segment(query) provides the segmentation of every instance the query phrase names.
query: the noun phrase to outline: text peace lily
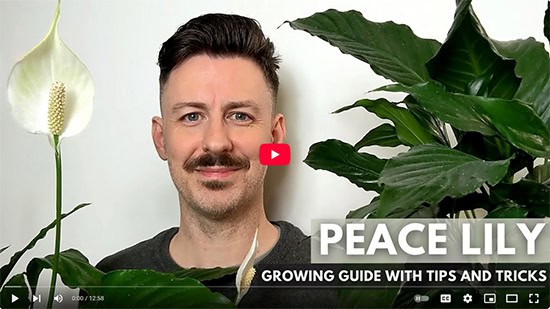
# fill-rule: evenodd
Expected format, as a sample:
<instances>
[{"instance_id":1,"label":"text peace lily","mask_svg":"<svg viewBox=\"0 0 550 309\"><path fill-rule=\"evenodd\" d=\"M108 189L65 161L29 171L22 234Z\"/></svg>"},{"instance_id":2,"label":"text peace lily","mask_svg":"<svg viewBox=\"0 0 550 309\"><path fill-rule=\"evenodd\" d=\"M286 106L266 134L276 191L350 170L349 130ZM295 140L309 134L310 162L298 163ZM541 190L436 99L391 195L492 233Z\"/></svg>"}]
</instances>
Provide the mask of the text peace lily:
<instances>
[{"instance_id":1,"label":"text peace lily","mask_svg":"<svg viewBox=\"0 0 550 309\"><path fill-rule=\"evenodd\" d=\"M340 244L345 247L345 252L347 256L368 255L374 255L381 251L390 255L399 255L398 250L410 256L429 255L447 255L447 244L451 239L454 245L460 246L461 254L470 256L485 255L516 255L516 248L524 248L522 254L535 255L537 239L545 227L545 223L538 223L531 226L525 223L493 223L473 224L464 222L454 226L444 223L419 223L415 222L403 225L398 228L389 229L387 224L383 223L368 224L368 220L364 223L348 223L343 226L333 223L321 223L320 228L320 256L330 255L331 250L336 250L335 244ZM523 242L519 247L518 242Z\"/></svg>"}]
</instances>

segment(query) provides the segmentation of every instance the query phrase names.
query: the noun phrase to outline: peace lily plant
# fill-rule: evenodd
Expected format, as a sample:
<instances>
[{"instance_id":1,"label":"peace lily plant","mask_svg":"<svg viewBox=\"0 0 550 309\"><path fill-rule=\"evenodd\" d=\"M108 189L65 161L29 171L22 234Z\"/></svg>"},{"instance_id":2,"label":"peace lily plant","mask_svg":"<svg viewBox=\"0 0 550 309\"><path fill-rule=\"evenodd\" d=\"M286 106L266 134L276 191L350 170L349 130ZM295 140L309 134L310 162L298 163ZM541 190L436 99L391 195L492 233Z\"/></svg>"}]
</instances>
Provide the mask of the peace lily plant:
<instances>
[{"instance_id":1,"label":"peace lily plant","mask_svg":"<svg viewBox=\"0 0 550 309\"><path fill-rule=\"evenodd\" d=\"M54 149L56 172L56 217L55 222L56 228L54 256L50 291L48 301L48 308L51 308L55 289L59 259L61 235L62 183L61 149L60 144L62 138L80 133L87 125L91 116L94 91L94 86L90 72L80 60L65 44L61 39L57 31L60 9L60 0L58 2L53 21L45 38L15 65L10 75L8 83L8 99L14 119L30 133L47 135Z\"/></svg>"},{"instance_id":2,"label":"peace lily plant","mask_svg":"<svg viewBox=\"0 0 550 309\"><path fill-rule=\"evenodd\" d=\"M58 32L58 23L60 16L60 0L58 0L53 20L46 37L13 67L8 83L8 100L14 119L28 132L47 136L53 148L55 160L56 185L55 220L45 227L21 250L12 255L8 264L0 267L0 308L33 307L32 295L36 292L39 276L43 269L52 269L52 274L47 308L52 308L58 274L67 287L84 291L90 297L78 296L81 307L94 308L143 307L196 307L233 308L249 290L254 273L254 260L258 244L256 231L251 247L239 268L185 269L172 273L164 273L148 270L121 270L105 273L91 265L86 257L76 249L61 250L61 220L90 203L81 204L66 214L62 214L62 185L61 142L63 138L76 135L86 127L91 117L94 92L92 77L85 65L62 41ZM47 235L45 234L55 227L55 246L53 254L42 258L32 258L24 272L8 277L21 257ZM219 293L213 293L201 283L237 272L236 285L238 292L235 304ZM8 250L7 246L0 249L0 254Z\"/></svg>"},{"instance_id":3,"label":"peace lily plant","mask_svg":"<svg viewBox=\"0 0 550 309\"><path fill-rule=\"evenodd\" d=\"M364 67L358 66L358 70L368 70L368 63L373 72L389 80L391 84L370 91L381 95L377 100L365 98L339 109L333 113L363 109L389 122L373 128L353 145L341 140L331 139L313 144L304 162L314 169L323 169L345 178L360 188L378 194L368 205L352 210L347 215L348 219L417 218L480 218L549 218L550 211L550 58L544 44L532 38L509 41L499 41L489 37L475 13L470 0L457 0L453 23L444 42L417 37L408 26L391 22L375 22L365 19L360 12L329 10L289 22L292 28L304 31L337 47L340 51L365 63ZM484 291L472 282L471 290L419 289L409 290L389 287L385 289L345 289L339 292L340 307L396 308L413 307L440 307L439 296L442 292L454 294L453 299L468 293L475 295L474 306L484 306L479 301ZM370 146L388 147L405 146L407 150L389 159L380 158L368 152ZM550 1L540 28L550 41ZM400 92L406 95L403 100L392 102L379 91ZM416 293L429 296L429 302L418 304L413 301ZM514 292L527 300L528 292L500 288L498 293ZM541 293L540 303L548 303L549 292ZM507 7L499 6L495 14ZM498 263L487 267L499 267Z\"/></svg>"}]
</instances>

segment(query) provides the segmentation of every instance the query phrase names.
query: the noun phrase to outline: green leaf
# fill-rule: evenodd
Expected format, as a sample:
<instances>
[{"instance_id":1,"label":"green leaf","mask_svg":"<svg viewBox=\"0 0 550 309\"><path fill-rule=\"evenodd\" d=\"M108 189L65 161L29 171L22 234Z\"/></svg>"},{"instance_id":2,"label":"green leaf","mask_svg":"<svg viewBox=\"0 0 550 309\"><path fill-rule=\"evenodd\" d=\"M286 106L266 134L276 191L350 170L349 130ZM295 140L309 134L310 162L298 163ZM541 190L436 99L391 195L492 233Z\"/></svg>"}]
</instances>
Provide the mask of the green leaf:
<instances>
[{"instance_id":1,"label":"green leaf","mask_svg":"<svg viewBox=\"0 0 550 309\"><path fill-rule=\"evenodd\" d=\"M0 248L0 253L1 253L8 249L10 246L9 245L5 247L1 249Z\"/></svg>"},{"instance_id":2,"label":"green leaf","mask_svg":"<svg viewBox=\"0 0 550 309\"><path fill-rule=\"evenodd\" d=\"M380 204L379 199L379 195L372 200L370 204L351 211L347 214L346 219L380 219L384 217L378 215L377 212ZM436 216L430 208L423 205L419 205L409 209L400 209L396 211L385 217L386 218L433 218Z\"/></svg>"},{"instance_id":3,"label":"green leaf","mask_svg":"<svg viewBox=\"0 0 550 309\"><path fill-rule=\"evenodd\" d=\"M383 124L369 131L354 147L357 151L358 150L364 147L374 145L390 147L394 147L402 144L397 135L395 127L389 124Z\"/></svg>"},{"instance_id":4,"label":"green leaf","mask_svg":"<svg viewBox=\"0 0 550 309\"><path fill-rule=\"evenodd\" d=\"M379 175L387 161L376 157L376 156L365 153L359 153L350 145L344 142L334 139L330 139L326 141L315 143L310 147L309 152L304 162L312 168L326 170L346 178L351 182L368 191L370 190L379 192L383 189L377 183Z\"/></svg>"},{"instance_id":5,"label":"green leaf","mask_svg":"<svg viewBox=\"0 0 550 309\"><path fill-rule=\"evenodd\" d=\"M525 206L526 210L530 212L534 216L542 218L546 217L550 217L550 187L535 181L527 180L522 180L514 184L500 184L491 190L492 195L497 197L502 200L508 199L519 205Z\"/></svg>"},{"instance_id":6,"label":"green leaf","mask_svg":"<svg viewBox=\"0 0 550 309\"><path fill-rule=\"evenodd\" d=\"M40 230L40 231L22 250L15 253L11 258L9 263L5 265L0 268L0 287L4 283L10 273L24 253L34 247L38 241L44 238L49 230L53 229L56 225L55 220L47 226ZM89 203L84 203L77 206L72 210L68 213L61 215L61 220L68 216L80 209L91 204Z\"/></svg>"},{"instance_id":7,"label":"green leaf","mask_svg":"<svg viewBox=\"0 0 550 309\"><path fill-rule=\"evenodd\" d=\"M30 299L30 295L25 280L24 273L19 273L21 274L14 275L6 284L0 292L0 308L28 308L31 304ZM15 296L17 300L11 297ZM12 302L12 299L16 301Z\"/></svg>"},{"instance_id":8,"label":"green leaf","mask_svg":"<svg viewBox=\"0 0 550 309\"><path fill-rule=\"evenodd\" d=\"M106 274L89 264L88 259L75 249L70 249L60 253L58 272L64 284L71 288L80 288L92 295L104 295L104 301L84 304L89 307L118 308L143 307L147 308L160 307L164 308L173 307L232 307L232 303L220 294L212 293L195 279L189 278L177 278L181 276L192 276L206 280L213 279L237 270L232 268L224 269L191 269L171 274L160 273L147 270L115 271ZM34 258L27 267L28 280L34 293L39 275L42 269L52 269L54 256L50 255L44 258Z\"/></svg>"},{"instance_id":9,"label":"green leaf","mask_svg":"<svg viewBox=\"0 0 550 309\"><path fill-rule=\"evenodd\" d=\"M202 282L203 281L211 280L220 278L237 272L238 267L234 267L226 268L216 267L218 268L205 269L195 268L178 270L178 271L172 273L175 277L180 278L187 277L195 279Z\"/></svg>"},{"instance_id":10,"label":"green leaf","mask_svg":"<svg viewBox=\"0 0 550 309\"><path fill-rule=\"evenodd\" d=\"M512 183L514 173L526 168L531 172L534 159L534 157L521 150L514 147L497 136L483 136L482 134L475 132L465 132L459 139L458 144L453 148L477 157L484 160L502 160L513 156L510 165L505 181Z\"/></svg>"},{"instance_id":11,"label":"green leaf","mask_svg":"<svg viewBox=\"0 0 550 309\"><path fill-rule=\"evenodd\" d=\"M515 99L532 104L533 108L544 122L546 127L550 127L550 59L548 53L545 49L544 44L538 42L532 38L506 42L493 41L494 45L502 56L516 60L515 74L522 78L519 88L514 97Z\"/></svg>"},{"instance_id":12,"label":"green leaf","mask_svg":"<svg viewBox=\"0 0 550 309\"><path fill-rule=\"evenodd\" d=\"M454 21L446 40L437 53L426 65L432 79L440 82L452 92L509 99L513 98L521 80L514 75L515 60L504 60L493 51L492 42L484 30L474 12L469 0L460 2L457 6Z\"/></svg>"},{"instance_id":13,"label":"green leaf","mask_svg":"<svg viewBox=\"0 0 550 309\"><path fill-rule=\"evenodd\" d=\"M495 208L495 209L487 214L484 218L504 218L508 219L519 218L527 218L528 210L524 207L522 207L513 203L506 203L506 205Z\"/></svg>"},{"instance_id":14,"label":"green leaf","mask_svg":"<svg viewBox=\"0 0 550 309\"><path fill-rule=\"evenodd\" d=\"M541 157L550 157L550 130L530 107L516 100L509 100L481 97L451 93L446 91L440 85L430 82L409 87L398 85L390 85L377 89L387 91L406 92L414 96L419 105L442 120L463 131L473 131L488 135L498 134L513 145L534 156Z\"/></svg>"},{"instance_id":15,"label":"green leaf","mask_svg":"<svg viewBox=\"0 0 550 309\"><path fill-rule=\"evenodd\" d=\"M407 87L396 84L382 87L376 90L396 92L405 92L411 94L416 100L420 106L442 120L463 131L472 131L479 132L485 135L493 135L497 133L491 126L487 124L488 120L480 113L481 109L479 99L483 99L472 96L467 96L449 93L440 86L434 83L430 82L429 83L419 84L411 87Z\"/></svg>"},{"instance_id":16,"label":"green leaf","mask_svg":"<svg viewBox=\"0 0 550 309\"><path fill-rule=\"evenodd\" d=\"M358 107L363 107L368 111L374 113L381 118L391 120L394 124L398 138L406 145L415 145L431 143L435 141L435 139L416 119L409 110L399 107L385 99L370 100L368 99L362 99L351 105L343 107L333 113L337 113Z\"/></svg>"},{"instance_id":17,"label":"green leaf","mask_svg":"<svg viewBox=\"0 0 550 309\"><path fill-rule=\"evenodd\" d=\"M495 136L485 136L476 132L465 132L460 138L454 149L458 150L477 157L484 160L500 160L512 156L511 146L506 142Z\"/></svg>"},{"instance_id":18,"label":"green leaf","mask_svg":"<svg viewBox=\"0 0 550 309\"><path fill-rule=\"evenodd\" d=\"M480 98L480 105L482 105L484 114L486 115L501 137L516 147L521 149L533 156L550 157L550 127L546 126L543 122L530 107L515 100L511 101L507 101L496 99L495 100Z\"/></svg>"},{"instance_id":19,"label":"green leaf","mask_svg":"<svg viewBox=\"0 0 550 309\"><path fill-rule=\"evenodd\" d=\"M81 253L73 248L60 252L58 269L58 273L65 285L71 288L82 288L86 290L85 286L96 286L100 284L102 276L105 274L93 266L89 264L88 259ZM32 292L34 295L39 276L43 269L53 269L54 255L49 255L44 258L35 258L30 261L27 267L27 272L28 281Z\"/></svg>"},{"instance_id":20,"label":"green leaf","mask_svg":"<svg viewBox=\"0 0 550 309\"><path fill-rule=\"evenodd\" d=\"M386 216L396 211L411 210L423 203L434 204L438 203L446 196L457 198L473 192L485 182L493 185L499 182L506 173L509 164L509 160L487 162L448 147L436 145L423 145L413 147L410 151L401 154L389 160L380 176L379 183L385 187L380 197L380 204L377 214L381 216Z\"/></svg>"},{"instance_id":21,"label":"green leaf","mask_svg":"<svg viewBox=\"0 0 550 309\"><path fill-rule=\"evenodd\" d=\"M191 278L177 278L173 274L161 273L149 270L118 270L109 273L102 277L100 286L90 287L88 291L91 295L99 295L103 296L103 301L91 302L86 303L81 307L88 308L236 308L231 301L219 293L213 293L206 287L196 280Z\"/></svg>"},{"instance_id":22,"label":"green leaf","mask_svg":"<svg viewBox=\"0 0 550 309\"><path fill-rule=\"evenodd\" d=\"M545 11L544 22L544 34L550 44L550 1L548 1L547 6L547 10Z\"/></svg>"},{"instance_id":23,"label":"green leaf","mask_svg":"<svg viewBox=\"0 0 550 309\"><path fill-rule=\"evenodd\" d=\"M418 38L408 26L396 24L392 22L377 23L366 20L360 12L354 11L341 12L331 9L324 12L317 13L309 17L288 22L292 28L305 31L326 41L339 49L342 53L351 55L360 60L369 63L374 72L386 78L405 85L411 85L429 80L428 72L424 65L435 53L440 45L437 41Z\"/></svg>"},{"instance_id":24,"label":"green leaf","mask_svg":"<svg viewBox=\"0 0 550 309\"><path fill-rule=\"evenodd\" d=\"M437 205L431 205L423 204L423 205L416 206L418 207L411 209L413 210L411 213L409 208L407 211L397 212L393 212L389 218L412 218L416 219L418 218L422 219L429 218L435 218L437 217L438 209Z\"/></svg>"},{"instance_id":25,"label":"green leaf","mask_svg":"<svg viewBox=\"0 0 550 309\"><path fill-rule=\"evenodd\" d=\"M371 203L365 206L363 206L355 210L350 211L346 216L346 219L363 219L366 217L373 219L373 218L377 218L376 216L376 212L379 206L379 197L375 197L371 202Z\"/></svg>"},{"instance_id":26,"label":"green leaf","mask_svg":"<svg viewBox=\"0 0 550 309\"><path fill-rule=\"evenodd\" d=\"M423 109L411 95L407 95L403 101L408 109L413 115L421 125L425 129L436 138L439 143L447 145L450 145L450 143L446 132L445 125L437 118Z\"/></svg>"}]
</instances>

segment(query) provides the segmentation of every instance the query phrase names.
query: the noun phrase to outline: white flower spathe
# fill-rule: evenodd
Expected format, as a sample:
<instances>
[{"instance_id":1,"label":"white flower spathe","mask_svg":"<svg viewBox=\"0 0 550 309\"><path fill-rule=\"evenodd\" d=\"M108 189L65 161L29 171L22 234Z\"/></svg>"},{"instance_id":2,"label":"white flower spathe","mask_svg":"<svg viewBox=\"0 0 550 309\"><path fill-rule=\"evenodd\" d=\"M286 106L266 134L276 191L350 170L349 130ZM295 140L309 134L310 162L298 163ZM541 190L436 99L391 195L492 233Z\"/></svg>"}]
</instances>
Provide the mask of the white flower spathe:
<instances>
[{"instance_id":1,"label":"white flower spathe","mask_svg":"<svg viewBox=\"0 0 550 309\"><path fill-rule=\"evenodd\" d=\"M80 133L87 125L91 117L93 105L94 86L91 74L84 64L65 44L60 38L57 29L60 11L60 0L58 0L54 18L46 37L20 60L12 69L8 82L8 101L14 118L26 131L36 134L58 135L60 139ZM49 120L50 108L50 93L55 84L60 83L64 86L65 96L60 130L51 133Z\"/></svg>"},{"instance_id":2,"label":"white flower spathe","mask_svg":"<svg viewBox=\"0 0 550 309\"><path fill-rule=\"evenodd\" d=\"M257 238L258 232L258 228L257 228L250 248L243 261L239 267L237 273L236 278L237 298L235 304L237 305L244 296L248 291L250 287L253 278L255 274L254 262L256 254L257 249L259 245Z\"/></svg>"}]
</instances>

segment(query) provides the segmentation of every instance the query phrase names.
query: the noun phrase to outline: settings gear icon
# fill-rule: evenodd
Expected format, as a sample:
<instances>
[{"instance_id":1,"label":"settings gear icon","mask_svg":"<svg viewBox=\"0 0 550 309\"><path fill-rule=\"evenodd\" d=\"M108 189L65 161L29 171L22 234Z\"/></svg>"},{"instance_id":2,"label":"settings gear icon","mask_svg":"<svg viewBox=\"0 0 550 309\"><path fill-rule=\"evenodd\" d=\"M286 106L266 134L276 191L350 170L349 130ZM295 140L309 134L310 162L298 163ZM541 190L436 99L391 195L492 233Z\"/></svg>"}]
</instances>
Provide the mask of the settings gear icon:
<instances>
[{"instance_id":1,"label":"settings gear icon","mask_svg":"<svg viewBox=\"0 0 550 309\"><path fill-rule=\"evenodd\" d=\"M464 295L463 298L463 302L467 304L468 304L473 301L473 298L471 294L468 293Z\"/></svg>"}]
</instances>

